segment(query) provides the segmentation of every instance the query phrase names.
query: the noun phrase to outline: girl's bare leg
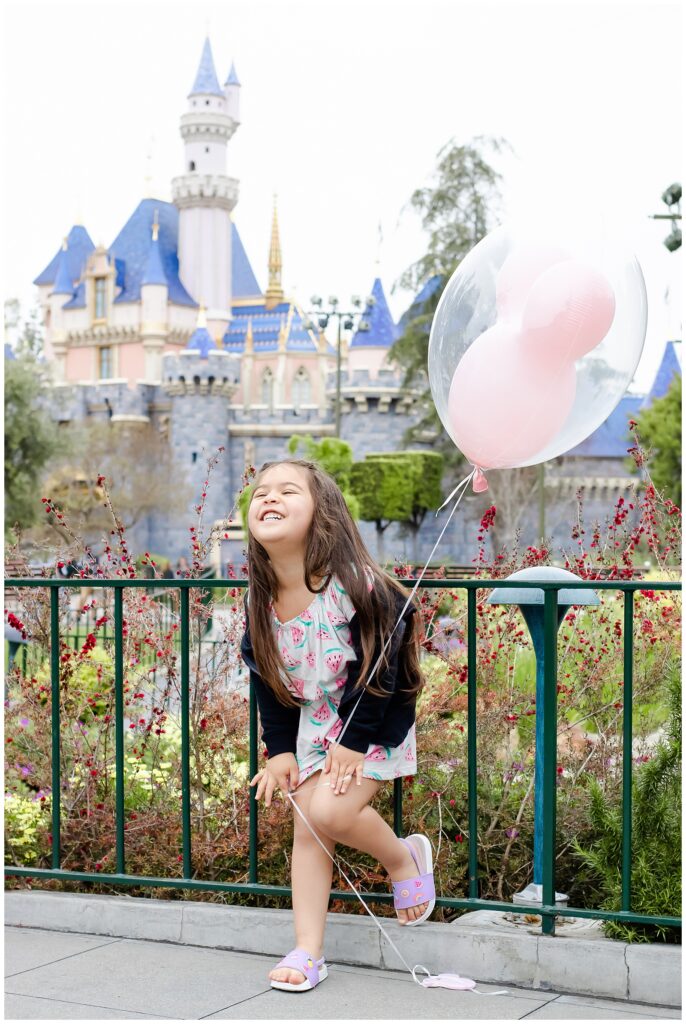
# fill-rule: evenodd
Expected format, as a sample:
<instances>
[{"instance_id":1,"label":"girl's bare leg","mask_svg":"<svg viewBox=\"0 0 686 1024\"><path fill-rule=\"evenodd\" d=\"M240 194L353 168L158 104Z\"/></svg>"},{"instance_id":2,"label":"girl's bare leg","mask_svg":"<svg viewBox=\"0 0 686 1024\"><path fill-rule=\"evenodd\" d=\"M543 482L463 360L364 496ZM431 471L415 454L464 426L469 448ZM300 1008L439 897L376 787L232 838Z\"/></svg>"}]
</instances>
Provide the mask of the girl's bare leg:
<instances>
[{"instance_id":1,"label":"girl's bare leg","mask_svg":"<svg viewBox=\"0 0 686 1024\"><path fill-rule=\"evenodd\" d=\"M293 810L294 818L294 832L291 873L293 910L295 922L296 946L304 948L318 960L322 954L325 925L332 882L333 862L304 824L297 811ZM306 818L310 821L309 806L312 792L320 780L321 772L316 772L297 788L295 799ZM272 969L269 979L298 984L306 979L300 971L284 967ZM336 842L313 825L326 848L333 856Z\"/></svg>"},{"instance_id":2,"label":"girl's bare leg","mask_svg":"<svg viewBox=\"0 0 686 1024\"><path fill-rule=\"evenodd\" d=\"M311 798L309 820L319 832L323 831L337 842L369 854L381 863L394 883L417 875L417 867L408 849L378 812L368 804L381 785L379 781L363 778L360 787L352 781L346 792L335 795L328 787L318 788ZM424 902L408 909L398 909L396 913L401 923L418 918L426 909L428 904Z\"/></svg>"},{"instance_id":3,"label":"girl's bare leg","mask_svg":"<svg viewBox=\"0 0 686 1024\"><path fill-rule=\"evenodd\" d=\"M415 876L418 868L408 850L377 811L367 805L383 783L363 777L361 785L351 784L346 792L335 795L328 786L322 785L322 772L316 772L298 788L296 799L301 810L328 850L333 854L337 842L368 853L381 863L394 882ZM333 873L333 863L294 809L294 837L292 861L292 885L297 947L301 946L319 960L322 954L324 933ZM305 980L302 972L288 968L274 968L268 978L297 984ZM419 917L428 904L423 903L415 907L397 910L401 922Z\"/></svg>"}]
</instances>

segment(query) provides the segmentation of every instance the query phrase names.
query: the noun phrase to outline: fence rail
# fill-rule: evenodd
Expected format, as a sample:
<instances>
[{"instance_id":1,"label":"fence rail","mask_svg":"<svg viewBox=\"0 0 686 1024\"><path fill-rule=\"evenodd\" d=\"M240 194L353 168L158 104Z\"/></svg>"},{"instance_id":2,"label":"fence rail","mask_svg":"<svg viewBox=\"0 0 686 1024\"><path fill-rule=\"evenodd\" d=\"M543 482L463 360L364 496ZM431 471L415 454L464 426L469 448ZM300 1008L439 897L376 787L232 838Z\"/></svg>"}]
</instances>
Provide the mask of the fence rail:
<instances>
[{"instance_id":1,"label":"fence rail","mask_svg":"<svg viewBox=\"0 0 686 1024\"><path fill-rule=\"evenodd\" d=\"M681 928L681 918L641 914L631 911L633 655L633 598L636 590L681 591L681 582L583 580L537 581L533 580L445 579L422 579L421 588L466 590L467 596L467 734L468 758L468 896L457 898L438 896L435 905L464 910L486 909L541 916L543 933L554 934L556 916L589 918ZM244 589L248 581L219 579L147 580L77 579L7 578L4 584L14 588L50 588L51 608L52 778L52 793L60 793L59 594L61 588L106 588L114 591L114 623L116 871L112 873L62 870L61 865L61 809L59 799L52 802L52 869L5 864L5 875L105 883L117 886L134 885L273 896L291 896L291 887L259 884L258 876L258 802L249 800L249 858L247 883L227 883L193 878L191 838L191 800L189 758L189 659L190 651L189 590ZM616 590L624 594L623 664L624 668L622 803L623 817L621 910L615 911L555 905L555 846L557 731L557 633L558 591L563 590ZM477 590L499 588L536 589L544 592L545 694L543 709L545 770L543 780L543 854L542 903L516 904L479 898L477 811ZM181 714L182 878L160 878L125 873L124 784L123 593L125 589L178 590L180 594ZM249 773L252 778L258 769L258 723L256 698L251 686L249 708ZM401 779L395 779L393 801L394 831L402 836L403 799ZM368 893L369 902L392 903L392 893ZM357 899L353 892L332 891L332 897L344 900ZM402 578L399 582L410 590L417 580Z\"/></svg>"}]
</instances>

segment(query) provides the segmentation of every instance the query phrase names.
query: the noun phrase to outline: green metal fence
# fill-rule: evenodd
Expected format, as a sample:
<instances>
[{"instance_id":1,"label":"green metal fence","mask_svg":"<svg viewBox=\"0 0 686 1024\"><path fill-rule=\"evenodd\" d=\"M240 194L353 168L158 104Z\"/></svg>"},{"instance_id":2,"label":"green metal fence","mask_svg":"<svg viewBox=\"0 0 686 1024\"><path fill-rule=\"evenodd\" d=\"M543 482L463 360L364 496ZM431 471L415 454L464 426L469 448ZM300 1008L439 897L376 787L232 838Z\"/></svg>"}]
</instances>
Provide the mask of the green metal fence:
<instances>
[{"instance_id":1,"label":"green metal fence","mask_svg":"<svg viewBox=\"0 0 686 1024\"><path fill-rule=\"evenodd\" d=\"M466 590L467 594L468 730L468 896L461 898L437 897L436 905L463 910L485 909L541 915L543 933L555 934L555 915L681 927L681 918L633 913L631 908L632 822L633 612L635 591L647 587L655 591L681 591L681 582L613 581L608 580L539 582L519 580L447 579L422 581L421 588ZM5 865L5 875L129 885L229 892L269 896L290 896L291 887L260 884L258 877L258 801L249 800L249 859L247 883L227 883L193 878L189 757L189 660L190 650L189 595L191 588L216 589L246 588L247 581L218 579L187 580L160 580L62 579L5 579L6 587L48 587L51 593L52 793L60 793L59 610L59 589L77 587L112 588L114 597L116 871L112 873L62 870L61 865L60 829L60 800L52 800L52 869ZM556 767L557 757L557 626L558 590L583 589L621 591L624 599L623 805L622 895L620 911L555 906ZM479 898L477 839L477 664L476 660L477 590L497 588L532 588L544 591L545 671L545 697L542 710L545 731L543 815L544 846L543 857L542 904L514 904ZM125 588L179 589L180 595L182 854L182 878L163 878L128 875L125 868L124 787L123 593ZM249 777L258 772L258 720L256 699L251 687L249 714ZM403 803L401 778L394 781L394 830L402 836ZM392 893L369 893L368 902L392 902ZM331 896L345 900L357 899L351 891L333 891ZM404 579L399 581L410 590L416 581Z\"/></svg>"}]
</instances>

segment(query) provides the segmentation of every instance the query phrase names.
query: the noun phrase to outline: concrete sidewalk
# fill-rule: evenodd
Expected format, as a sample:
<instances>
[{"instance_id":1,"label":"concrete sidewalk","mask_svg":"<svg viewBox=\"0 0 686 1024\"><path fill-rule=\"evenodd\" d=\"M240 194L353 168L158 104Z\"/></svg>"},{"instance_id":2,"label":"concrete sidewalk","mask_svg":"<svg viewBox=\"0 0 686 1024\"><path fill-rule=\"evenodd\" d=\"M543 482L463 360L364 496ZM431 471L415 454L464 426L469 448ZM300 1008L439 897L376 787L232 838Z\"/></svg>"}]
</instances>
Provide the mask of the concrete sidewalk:
<instances>
[{"instance_id":1,"label":"concrete sidewalk","mask_svg":"<svg viewBox=\"0 0 686 1024\"><path fill-rule=\"evenodd\" d=\"M423 1020L428 1019L493 1020L545 1019L552 1020L596 1020L681 1019L681 1010L482 983L477 986L480 993L420 988L406 971L378 970L329 962L329 977L311 992L289 993L271 989L266 975L279 959L261 955L164 942L5 926L6 1020L31 1019L55 1020L154 1019L315 1020L324 1018L345 1019ZM492 994L504 986L506 995Z\"/></svg>"}]
</instances>

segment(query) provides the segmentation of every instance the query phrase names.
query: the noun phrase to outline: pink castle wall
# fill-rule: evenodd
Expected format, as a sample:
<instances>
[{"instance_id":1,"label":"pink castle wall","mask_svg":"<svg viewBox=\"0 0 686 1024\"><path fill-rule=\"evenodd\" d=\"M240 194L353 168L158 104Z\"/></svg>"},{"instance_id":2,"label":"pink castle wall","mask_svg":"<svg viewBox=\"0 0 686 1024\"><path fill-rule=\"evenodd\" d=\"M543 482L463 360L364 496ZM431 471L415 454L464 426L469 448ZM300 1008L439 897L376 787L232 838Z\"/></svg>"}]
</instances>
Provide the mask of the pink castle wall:
<instances>
[{"instance_id":1,"label":"pink castle wall","mask_svg":"<svg viewBox=\"0 0 686 1024\"><path fill-rule=\"evenodd\" d=\"M138 379L144 378L145 374L145 359L144 350L142 344L138 343L136 344L122 345L118 346L119 364L116 376L128 379L131 386Z\"/></svg>"},{"instance_id":2,"label":"pink castle wall","mask_svg":"<svg viewBox=\"0 0 686 1024\"><path fill-rule=\"evenodd\" d=\"M68 381L93 380L95 376L95 369L96 365L95 354L93 347L87 348L72 348L68 349L66 355L65 378Z\"/></svg>"}]
</instances>

